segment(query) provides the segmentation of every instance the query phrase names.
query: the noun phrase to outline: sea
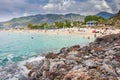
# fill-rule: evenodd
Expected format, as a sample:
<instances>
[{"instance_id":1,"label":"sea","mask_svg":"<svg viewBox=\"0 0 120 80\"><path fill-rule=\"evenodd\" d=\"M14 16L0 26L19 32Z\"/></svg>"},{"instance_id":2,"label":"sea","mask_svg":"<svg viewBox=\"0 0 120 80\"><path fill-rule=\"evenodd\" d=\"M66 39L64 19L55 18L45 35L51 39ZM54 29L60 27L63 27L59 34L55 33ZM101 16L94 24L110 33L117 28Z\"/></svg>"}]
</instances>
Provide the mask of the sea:
<instances>
[{"instance_id":1,"label":"sea","mask_svg":"<svg viewBox=\"0 0 120 80\"><path fill-rule=\"evenodd\" d=\"M46 34L40 33L22 32L18 32L4 31L0 31L0 80L12 80L18 78L20 76L19 73L21 74L26 71L26 73L28 72L24 69L26 68L22 69L21 68L23 67L26 61L30 61L39 60L43 58L44 58L44 54L48 53L49 52L59 52L60 49L64 47L67 47L80 44L78 45L84 46L95 40L95 38L91 38L89 39L86 37L82 35L64 34ZM18 70L19 66L21 70L23 70L23 71L19 71L12 73L11 74L12 69L10 69L14 66L15 67L17 71Z\"/></svg>"}]
</instances>

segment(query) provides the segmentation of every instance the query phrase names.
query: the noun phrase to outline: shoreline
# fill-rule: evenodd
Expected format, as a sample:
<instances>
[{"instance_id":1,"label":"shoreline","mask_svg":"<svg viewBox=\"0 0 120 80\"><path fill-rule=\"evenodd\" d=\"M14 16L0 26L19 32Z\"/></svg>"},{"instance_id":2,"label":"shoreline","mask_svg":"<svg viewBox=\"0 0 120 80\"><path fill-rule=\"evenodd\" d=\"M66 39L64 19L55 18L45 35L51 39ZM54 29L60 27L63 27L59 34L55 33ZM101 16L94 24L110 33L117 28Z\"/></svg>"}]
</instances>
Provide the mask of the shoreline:
<instances>
[{"instance_id":1,"label":"shoreline","mask_svg":"<svg viewBox=\"0 0 120 80\"><path fill-rule=\"evenodd\" d=\"M25 29L26 30L15 29L1 30L1 32L7 31L8 32L13 32L22 33L20 32L24 33L22 32L27 33L43 34L56 35L73 35L82 36L88 38L88 39L92 37L96 38L97 37L101 37L107 35L120 33L120 29L116 29L114 30L110 29L105 31L105 30L100 29L86 28L63 28L65 29L61 28L63 29L57 29L43 30L38 29L40 30L35 29L37 30L33 30ZM98 32L95 33L93 32L94 30Z\"/></svg>"}]
</instances>

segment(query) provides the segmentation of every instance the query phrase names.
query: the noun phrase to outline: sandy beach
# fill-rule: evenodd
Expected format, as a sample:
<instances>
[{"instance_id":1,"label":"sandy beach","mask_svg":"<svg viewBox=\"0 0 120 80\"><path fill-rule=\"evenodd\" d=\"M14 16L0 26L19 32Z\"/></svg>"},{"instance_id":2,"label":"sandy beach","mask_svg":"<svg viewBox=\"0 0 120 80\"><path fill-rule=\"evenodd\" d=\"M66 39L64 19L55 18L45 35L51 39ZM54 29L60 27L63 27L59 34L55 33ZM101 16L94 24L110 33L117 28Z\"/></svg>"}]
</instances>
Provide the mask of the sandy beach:
<instances>
[{"instance_id":1,"label":"sandy beach","mask_svg":"<svg viewBox=\"0 0 120 80\"><path fill-rule=\"evenodd\" d=\"M95 37L99 37L111 34L115 34L120 33L120 29L113 29L115 30L111 29L106 29L108 30L100 28L99 29L89 28L79 28L73 27L75 28L70 28L56 29L42 30L30 30L26 29L24 30L16 29L2 30L1 31L1 32L6 31L11 32L15 32L22 33L20 32L29 33L43 34L47 34L60 35L80 35L81 36L82 35L84 37L90 39L88 38Z\"/></svg>"}]
</instances>

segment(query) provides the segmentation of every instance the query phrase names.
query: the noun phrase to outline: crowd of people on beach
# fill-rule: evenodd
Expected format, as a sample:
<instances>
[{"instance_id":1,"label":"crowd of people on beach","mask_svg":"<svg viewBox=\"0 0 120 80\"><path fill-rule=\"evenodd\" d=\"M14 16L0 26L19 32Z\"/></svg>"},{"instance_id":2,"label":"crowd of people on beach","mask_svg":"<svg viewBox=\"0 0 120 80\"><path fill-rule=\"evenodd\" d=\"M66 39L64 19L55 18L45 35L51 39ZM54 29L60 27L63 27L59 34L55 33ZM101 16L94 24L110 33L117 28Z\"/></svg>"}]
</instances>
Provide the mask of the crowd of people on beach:
<instances>
[{"instance_id":1,"label":"crowd of people on beach","mask_svg":"<svg viewBox=\"0 0 120 80\"><path fill-rule=\"evenodd\" d=\"M96 37L108 35L113 34L120 33L120 30L119 29L111 28L112 27L106 28L93 28L89 27L85 28L74 27L72 28L68 28L54 29L44 29L42 30L38 29L34 30L22 29L24 30L16 29L2 30L0 30L1 31L5 31L18 32L22 32L35 33L39 33L54 34L59 35L60 34L64 34L62 35L69 34L76 34L81 36L82 34L83 38L91 39L89 38L93 37L96 38Z\"/></svg>"}]
</instances>

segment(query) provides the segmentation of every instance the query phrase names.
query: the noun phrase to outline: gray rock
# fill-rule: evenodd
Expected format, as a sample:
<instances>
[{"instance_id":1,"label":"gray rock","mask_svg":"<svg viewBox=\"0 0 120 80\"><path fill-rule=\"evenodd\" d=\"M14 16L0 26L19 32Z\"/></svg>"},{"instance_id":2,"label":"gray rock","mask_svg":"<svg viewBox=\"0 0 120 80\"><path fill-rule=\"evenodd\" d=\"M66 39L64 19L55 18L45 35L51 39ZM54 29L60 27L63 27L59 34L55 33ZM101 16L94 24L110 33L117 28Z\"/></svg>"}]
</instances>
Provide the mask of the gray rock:
<instances>
[{"instance_id":1,"label":"gray rock","mask_svg":"<svg viewBox=\"0 0 120 80\"><path fill-rule=\"evenodd\" d=\"M120 80L120 77L117 77L117 80Z\"/></svg>"},{"instance_id":2,"label":"gray rock","mask_svg":"<svg viewBox=\"0 0 120 80\"><path fill-rule=\"evenodd\" d=\"M74 60L65 60L65 64L70 65L72 64L77 65L77 62Z\"/></svg>"},{"instance_id":3,"label":"gray rock","mask_svg":"<svg viewBox=\"0 0 120 80\"><path fill-rule=\"evenodd\" d=\"M65 58L69 59L73 59L77 57L74 55L69 55Z\"/></svg>"},{"instance_id":4,"label":"gray rock","mask_svg":"<svg viewBox=\"0 0 120 80\"><path fill-rule=\"evenodd\" d=\"M116 66L115 67L119 66L119 62L115 60L112 60L111 62L112 66Z\"/></svg>"},{"instance_id":5,"label":"gray rock","mask_svg":"<svg viewBox=\"0 0 120 80\"><path fill-rule=\"evenodd\" d=\"M94 53L91 54L94 56L98 56L98 54L94 52Z\"/></svg>"},{"instance_id":6,"label":"gray rock","mask_svg":"<svg viewBox=\"0 0 120 80\"><path fill-rule=\"evenodd\" d=\"M114 68L110 65L108 64L103 64L101 68L101 69L106 71L108 73L114 75L116 75Z\"/></svg>"},{"instance_id":7,"label":"gray rock","mask_svg":"<svg viewBox=\"0 0 120 80\"><path fill-rule=\"evenodd\" d=\"M86 60L85 59L84 64L90 68L96 68L97 67L96 63L92 60Z\"/></svg>"},{"instance_id":8,"label":"gray rock","mask_svg":"<svg viewBox=\"0 0 120 80\"><path fill-rule=\"evenodd\" d=\"M55 71L60 69L63 65L64 65L66 64L62 61L58 61L60 62L51 62L50 65L50 72L55 72Z\"/></svg>"},{"instance_id":9,"label":"gray rock","mask_svg":"<svg viewBox=\"0 0 120 80\"><path fill-rule=\"evenodd\" d=\"M111 64L110 59L107 58L103 60L103 64Z\"/></svg>"},{"instance_id":10,"label":"gray rock","mask_svg":"<svg viewBox=\"0 0 120 80\"><path fill-rule=\"evenodd\" d=\"M108 56L110 54L114 54L115 53L114 50L110 49L108 52Z\"/></svg>"},{"instance_id":11,"label":"gray rock","mask_svg":"<svg viewBox=\"0 0 120 80\"><path fill-rule=\"evenodd\" d=\"M78 55L78 51L72 51L70 52L69 52L67 57L65 58L69 59L73 59L77 57Z\"/></svg>"},{"instance_id":12,"label":"gray rock","mask_svg":"<svg viewBox=\"0 0 120 80\"><path fill-rule=\"evenodd\" d=\"M50 61L48 59L44 59L44 63L43 66L44 70L49 70Z\"/></svg>"},{"instance_id":13,"label":"gray rock","mask_svg":"<svg viewBox=\"0 0 120 80\"><path fill-rule=\"evenodd\" d=\"M71 70L72 71L77 70L83 68L83 66L81 65L76 65L78 66L74 66Z\"/></svg>"},{"instance_id":14,"label":"gray rock","mask_svg":"<svg viewBox=\"0 0 120 80\"><path fill-rule=\"evenodd\" d=\"M120 76L120 68L116 68L117 75L118 73Z\"/></svg>"},{"instance_id":15,"label":"gray rock","mask_svg":"<svg viewBox=\"0 0 120 80\"><path fill-rule=\"evenodd\" d=\"M95 50L91 50L91 53L95 53Z\"/></svg>"},{"instance_id":16,"label":"gray rock","mask_svg":"<svg viewBox=\"0 0 120 80\"><path fill-rule=\"evenodd\" d=\"M86 55L82 58L86 60L87 59L89 59L89 56Z\"/></svg>"}]
</instances>

